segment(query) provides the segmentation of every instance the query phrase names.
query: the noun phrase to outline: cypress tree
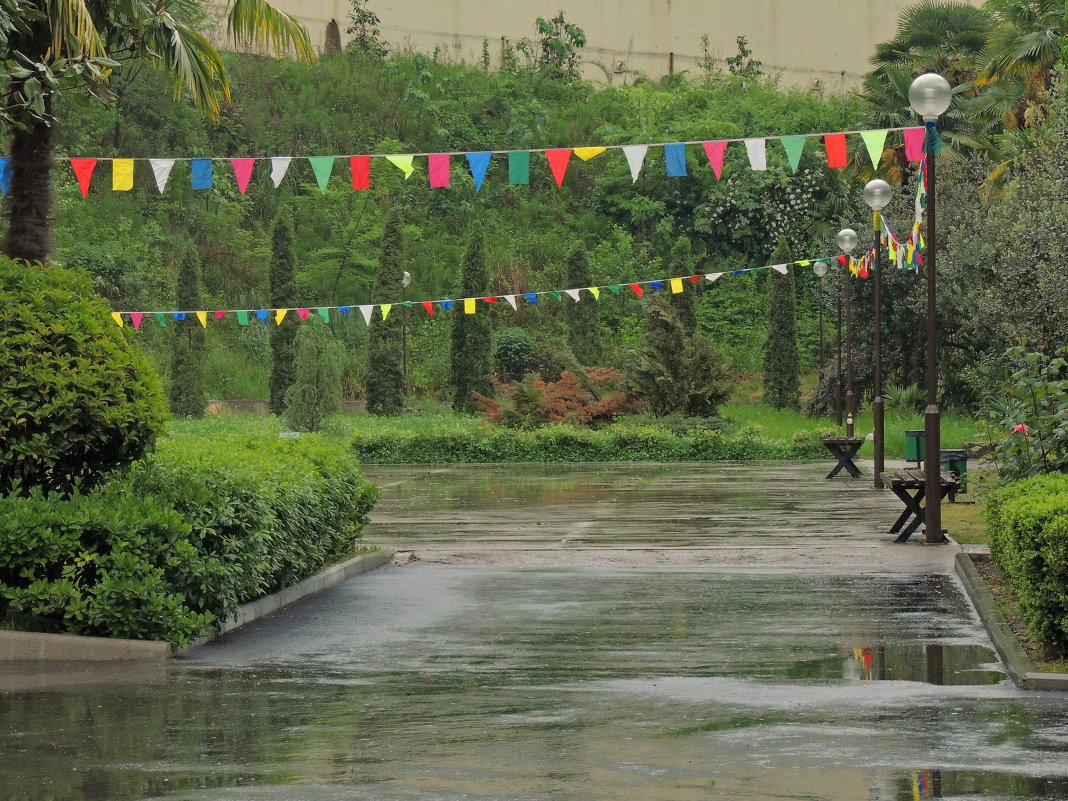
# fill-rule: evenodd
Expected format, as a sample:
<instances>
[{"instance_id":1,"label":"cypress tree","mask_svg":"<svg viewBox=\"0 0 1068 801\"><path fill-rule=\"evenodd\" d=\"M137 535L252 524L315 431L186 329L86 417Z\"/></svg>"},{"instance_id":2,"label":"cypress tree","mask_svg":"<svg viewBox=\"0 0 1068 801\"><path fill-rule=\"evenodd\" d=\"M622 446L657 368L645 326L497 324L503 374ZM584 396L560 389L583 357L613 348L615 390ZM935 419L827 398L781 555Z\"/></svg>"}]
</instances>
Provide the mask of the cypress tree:
<instances>
[{"instance_id":1,"label":"cypress tree","mask_svg":"<svg viewBox=\"0 0 1068 801\"><path fill-rule=\"evenodd\" d=\"M185 319L175 321L176 339L173 352L172 379L169 398L172 414L176 416L202 417L206 406L204 378L205 331L195 314L188 314ZM192 311L200 308L199 271L199 259L196 249L190 244L183 256L178 275L177 290L177 304L179 309Z\"/></svg>"},{"instance_id":2,"label":"cypress tree","mask_svg":"<svg viewBox=\"0 0 1068 801\"><path fill-rule=\"evenodd\" d=\"M471 397L471 392L476 391L484 395L492 395L492 388L488 377L492 370L491 357L491 328L489 315L485 309L478 309L475 314L466 314L460 307L454 313L451 335L451 357L452 379L455 391L453 405L454 410L472 412L477 409L477 404ZM462 270L461 297L466 298L484 297L489 294L490 277L486 260L484 236L480 226L476 226L469 242Z\"/></svg>"},{"instance_id":3,"label":"cypress tree","mask_svg":"<svg viewBox=\"0 0 1068 801\"><path fill-rule=\"evenodd\" d=\"M284 210L275 221L272 236L272 255L269 272L269 300L272 308L293 308L296 304L295 260L291 222ZM285 410L285 394L294 381L296 366L296 341L298 322L290 313L280 323L272 328L270 336L271 366L269 381L269 402L271 412L280 416Z\"/></svg>"},{"instance_id":4,"label":"cypress tree","mask_svg":"<svg viewBox=\"0 0 1068 801\"><path fill-rule=\"evenodd\" d=\"M681 324L688 334L692 334L697 330L696 311L696 285L684 280L682 293L674 293L670 296ZM669 267L671 275L687 279L694 274L694 259L690 240L684 236L680 236L675 241L669 255Z\"/></svg>"},{"instance_id":5,"label":"cypress tree","mask_svg":"<svg viewBox=\"0 0 1068 801\"><path fill-rule=\"evenodd\" d=\"M401 316L397 308L383 319L381 306L376 317L372 317L369 333L368 363L365 384L368 413L384 416L400 414L404 408L402 367ZM372 300L376 303L393 303L401 293L403 269L402 213L397 206L388 213L381 242Z\"/></svg>"},{"instance_id":6,"label":"cypress tree","mask_svg":"<svg viewBox=\"0 0 1068 801\"><path fill-rule=\"evenodd\" d=\"M293 383L287 391L285 417L287 422L293 429L303 431L318 431L326 417L340 410L342 399L341 383L343 368L343 350L327 325L312 320L300 326L296 342L296 366Z\"/></svg>"},{"instance_id":7,"label":"cypress tree","mask_svg":"<svg viewBox=\"0 0 1068 801\"><path fill-rule=\"evenodd\" d=\"M768 332L764 350L763 367L764 400L777 409L800 409L800 376L797 334L795 287L793 271L789 270L785 275L772 270L769 277ZM771 258L774 264L793 262L785 237L780 237L779 242Z\"/></svg>"},{"instance_id":8,"label":"cypress tree","mask_svg":"<svg viewBox=\"0 0 1068 801\"><path fill-rule=\"evenodd\" d=\"M571 349L577 360L583 366L598 365L602 360L601 326L596 301L585 300L565 307L569 327L568 338ZM566 265L567 274L566 279L568 288L583 289L593 284L586 252L582 246L576 246L569 255Z\"/></svg>"}]
</instances>

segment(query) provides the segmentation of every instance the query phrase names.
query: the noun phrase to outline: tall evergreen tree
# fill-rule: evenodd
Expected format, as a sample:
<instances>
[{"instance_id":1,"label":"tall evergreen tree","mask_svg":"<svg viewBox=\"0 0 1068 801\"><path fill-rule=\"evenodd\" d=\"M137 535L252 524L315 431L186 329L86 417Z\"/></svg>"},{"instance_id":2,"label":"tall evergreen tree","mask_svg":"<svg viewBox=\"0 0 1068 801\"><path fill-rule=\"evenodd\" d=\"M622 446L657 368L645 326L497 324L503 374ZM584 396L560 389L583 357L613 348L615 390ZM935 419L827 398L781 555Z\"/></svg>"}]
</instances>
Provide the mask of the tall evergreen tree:
<instances>
[{"instance_id":1,"label":"tall evergreen tree","mask_svg":"<svg viewBox=\"0 0 1068 801\"><path fill-rule=\"evenodd\" d=\"M176 320L176 340L174 345L172 367L172 379L169 398L172 414L176 416L202 417L206 406L204 379L205 331L196 315L190 314L181 320ZM185 252L179 269L177 285L177 307L184 310L196 310L201 308L199 282L199 257L195 248L191 244Z\"/></svg>"},{"instance_id":2,"label":"tall evergreen tree","mask_svg":"<svg viewBox=\"0 0 1068 801\"><path fill-rule=\"evenodd\" d=\"M455 389L453 405L454 410L474 412L478 405L471 397L472 390L488 396L493 392L488 377L492 370L491 357L491 328L489 314L483 309L474 314L467 314L461 309L454 313L451 344L452 381ZM480 225L476 225L469 242L462 270L461 296L465 298L476 298L488 295L490 279L486 258L484 236Z\"/></svg>"},{"instance_id":3,"label":"tall evergreen tree","mask_svg":"<svg viewBox=\"0 0 1068 801\"><path fill-rule=\"evenodd\" d=\"M397 311L384 317L380 306L377 317L372 319L369 331L369 354L365 383L368 413L384 416L401 414L403 407L402 343L401 316ZM380 248L380 254L372 300L376 303L391 303L401 293L403 272L403 254L402 211L395 205L387 215Z\"/></svg>"},{"instance_id":4,"label":"tall evergreen tree","mask_svg":"<svg viewBox=\"0 0 1068 801\"><path fill-rule=\"evenodd\" d=\"M793 271L789 270L785 275L771 270L769 278L768 332L764 350L763 367L764 400L777 409L800 409L800 372L797 342L796 299ZM773 264L790 263L793 259L785 237L780 237L779 242L771 258Z\"/></svg>"},{"instance_id":5,"label":"tall evergreen tree","mask_svg":"<svg viewBox=\"0 0 1068 801\"><path fill-rule=\"evenodd\" d=\"M272 308L293 308L296 304L295 261L292 225L284 209L275 221L272 239L272 255L269 272L269 299ZM285 395L294 380L296 365L296 342L298 322L292 315L287 315L280 323L272 328L270 336L271 368L269 379L269 402L271 412L280 416L286 408Z\"/></svg>"},{"instance_id":6,"label":"tall evergreen tree","mask_svg":"<svg viewBox=\"0 0 1068 801\"><path fill-rule=\"evenodd\" d=\"M343 367L343 352L330 327L313 320L301 325L296 341L296 367L292 384L286 392L285 419L293 429L301 431L318 431L326 417L340 410L342 401L341 383Z\"/></svg>"},{"instance_id":7,"label":"tall evergreen tree","mask_svg":"<svg viewBox=\"0 0 1068 801\"><path fill-rule=\"evenodd\" d=\"M688 281L683 281L683 293L673 293L671 297L677 314L682 325L687 333L692 334L697 330L696 311L696 284L692 284ZM694 274L694 259L690 240L684 236L679 236L671 248L669 269L672 276L687 278Z\"/></svg>"},{"instance_id":8,"label":"tall evergreen tree","mask_svg":"<svg viewBox=\"0 0 1068 801\"><path fill-rule=\"evenodd\" d=\"M584 366L598 365L603 362L600 321L597 306L584 298L583 302L565 306L569 330L568 335L570 347L578 362ZM592 284L589 264L585 248L577 245L569 255L566 266L567 270L566 282L569 288L586 288Z\"/></svg>"}]
</instances>

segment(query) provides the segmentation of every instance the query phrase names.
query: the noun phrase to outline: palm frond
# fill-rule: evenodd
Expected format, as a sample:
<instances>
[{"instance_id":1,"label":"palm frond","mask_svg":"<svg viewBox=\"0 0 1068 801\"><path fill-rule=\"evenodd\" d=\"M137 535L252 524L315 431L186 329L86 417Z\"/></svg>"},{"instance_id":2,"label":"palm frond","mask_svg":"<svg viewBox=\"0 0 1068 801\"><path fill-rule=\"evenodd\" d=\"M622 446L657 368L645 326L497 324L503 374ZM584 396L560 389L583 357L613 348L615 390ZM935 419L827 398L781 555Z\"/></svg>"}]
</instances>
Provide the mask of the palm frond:
<instances>
[{"instance_id":1,"label":"palm frond","mask_svg":"<svg viewBox=\"0 0 1068 801\"><path fill-rule=\"evenodd\" d=\"M307 30L303 24L294 17L276 9L264 0L232 0L227 22L228 33L237 43L254 45L280 56L294 51L298 58L310 62L316 58Z\"/></svg>"},{"instance_id":2,"label":"palm frond","mask_svg":"<svg viewBox=\"0 0 1068 801\"><path fill-rule=\"evenodd\" d=\"M229 100L230 94L222 56L205 37L174 16L162 3L156 6L156 14L141 21L141 48L170 74L174 98L179 99L187 90L193 103L201 107L211 119L218 120L221 100Z\"/></svg>"},{"instance_id":3,"label":"palm frond","mask_svg":"<svg viewBox=\"0 0 1068 801\"><path fill-rule=\"evenodd\" d=\"M74 58L93 57L104 55L105 46L85 0L46 0L45 10L52 32L52 51L55 56L63 55Z\"/></svg>"}]
</instances>

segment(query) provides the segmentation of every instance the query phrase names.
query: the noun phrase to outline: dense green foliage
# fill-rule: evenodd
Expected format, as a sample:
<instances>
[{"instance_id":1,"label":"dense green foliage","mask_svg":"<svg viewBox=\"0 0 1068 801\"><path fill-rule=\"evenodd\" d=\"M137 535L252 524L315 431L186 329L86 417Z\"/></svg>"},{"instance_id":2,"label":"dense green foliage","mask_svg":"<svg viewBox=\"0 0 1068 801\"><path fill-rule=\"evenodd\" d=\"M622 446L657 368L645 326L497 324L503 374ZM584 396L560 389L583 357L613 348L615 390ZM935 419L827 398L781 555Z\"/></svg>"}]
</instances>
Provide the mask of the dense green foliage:
<instances>
[{"instance_id":1,"label":"dense green foliage","mask_svg":"<svg viewBox=\"0 0 1068 801\"><path fill-rule=\"evenodd\" d=\"M1007 576L1019 603L1020 614L1035 639L1057 656L1068 655L1068 552L1065 547L1068 537L1068 474L1050 474L1008 484L992 492L986 501L991 555Z\"/></svg>"},{"instance_id":2,"label":"dense green foliage","mask_svg":"<svg viewBox=\"0 0 1068 801\"><path fill-rule=\"evenodd\" d=\"M772 271L769 277L768 332L764 347L763 370L763 383L766 402L777 409L800 409L800 374L797 344L796 297L793 270L781 275L778 271ZM788 263L794 260L783 237L771 257L772 264Z\"/></svg>"},{"instance_id":3,"label":"dense green foliage","mask_svg":"<svg viewBox=\"0 0 1068 801\"><path fill-rule=\"evenodd\" d=\"M173 354L172 378L169 395L171 412L177 416L201 417L207 402L205 391L204 371L205 330L195 315L187 315L185 319L175 321L176 337ZM195 249L189 248L184 255L179 269L177 283L177 301L179 309L202 310L199 285L199 257Z\"/></svg>"},{"instance_id":4,"label":"dense green foliage","mask_svg":"<svg viewBox=\"0 0 1068 801\"><path fill-rule=\"evenodd\" d=\"M115 325L104 302L92 292L89 280L79 273L0 258L0 494L36 486L63 491L80 481L86 487L100 480L106 473L138 459L153 446L165 415L165 402L156 377L137 348L127 342L128 331Z\"/></svg>"},{"instance_id":5,"label":"dense green foliage","mask_svg":"<svg viewBox=\"0 0 1068 801\"><path fill-rule=\"evenodd\" d=\"M0 496L0 608L27 616L36 625L74 633L185 642L188 638L207 633L213 621L225 619L242 603L289 585L350 553L378 493L361 479L358 463L348 450L312 435L285 441L275 436L207 431L162 439L158 451L124 474L95 489L63 496L36 491L27 497Z\"/></svg>"},{"instance_id":6,"label":"dense green foliage","mask_svg":"<svg viewBox=\"0 0 1068 801\"><path fill-rule=\"evenodd\" d=\"M467 309L460 309L453 317L451 333L451 357L452 381L454 389L453 408L459 411L473 411L478 405L471 393L487 394L492 391L488 380L492 370L490 358L492 345L489 312L478 308L481 304L476 300L471 314ZM489 293L489 276L486 260L486 247L482 229L479 225L472 233L467 248L462 269L460 290L462 297L469 299L486 297Z\"/></svg>"},{"instance_id":7,"label":"dense green foliage","mask_svg":"<svg viewBox=\"0 0 1068 801\"><path fill-rule=\"evenodd\" d=\"M499 330L494 337L492 357L496 373L499 377L505 380L517 381L533 369L537 355L536 345L530 336L524 329L512 327Z\"/></svg>"},{"instance_id":8,"label":"dense green foliage","mask_svg":"<svg viewBox=\"0 0 1068 801\"><path fill-rule=\"evenodd\" d=\"M293 309L297 303L296 274L296 259L293 249L293 232L289 216L283 212L275 220L272 232L272 248L269 275L269 301L272 308ZM286 394L293 382L296 368L296 343L298 319L290 313L273 327L270 338L270 374L268 384L270 409L275 415L284 412Z\"/></svg>"},{"instance_id":9,"label":"dense green foliage","mask_svg":"<svg viewBox=\"0 0 1068 801\"><path fill-rule=\"evenodd\" d=\"M294 430L311 432L321 429L324 418L341 410L341 391L342 357L340 346L327 326L314 323L302 325L297 335L295 352L296 366L292 383L285 395L285 419Z\"/></svg>"},{"instance_id":10,"label":"dense green foliage","mask_svg":"<svg viewBox=\"0 0 1068 801\"><path fill-rule=\"evenodd\" d=\"M596 308L592 308L588 292L581 292L582 302L578 302L571 306L565 306L569 344L572 353L580 365L587 366L603 363L600 322ZM565 281L568 288L584 289L592 284L589 261L584 248L580 246L572 249L567 258Z\"/></svg>"},{"instance_id":11,"label":"dense green foliage","mask_svg":"<svg viewBox=\"0 0 1068 801\"><path fill-rule=\"evenodd\" d=\"M391 310L380 306L370 325L368 357L369 366L366 375L367 410L375 415L395 415L403 411L404 379L402 372L402 320L399 306L395 314L387 316ZM374 300L387 305L395 297L402 283L403 244L401 231L402 211L395 207L387 219L381 240L378 266L375 276Z\"/></svg>"}]
</instances>

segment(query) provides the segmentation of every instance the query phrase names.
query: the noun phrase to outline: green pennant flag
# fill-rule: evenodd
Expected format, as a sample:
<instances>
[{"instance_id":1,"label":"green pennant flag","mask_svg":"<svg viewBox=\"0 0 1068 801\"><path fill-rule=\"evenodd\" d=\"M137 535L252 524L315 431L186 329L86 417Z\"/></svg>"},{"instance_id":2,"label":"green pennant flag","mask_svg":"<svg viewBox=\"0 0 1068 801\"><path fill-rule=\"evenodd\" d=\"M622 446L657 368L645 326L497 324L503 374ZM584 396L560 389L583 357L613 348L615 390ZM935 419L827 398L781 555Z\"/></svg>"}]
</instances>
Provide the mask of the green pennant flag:
<instances>
[{"instance_id":1,"label":"green pennant flag","mask_svg":"<svg viewBox=\"0 0 1068 801\"><path fill-rule=\"evenodd\" d=\"M885 144L888 132L887 130L877 130L873 131L862 131L861 134L872 162L873 168L878 169L879 163Z\"/></svg>"},{"instance_id":2,"label":"green pennant flag","mask_svg":"<svg viewBox=\"0 0 1068 801\"><path fill-rule=\"evenodd\" d=\"M508 153L509 181L510 184L520 184L524 185L529 184L529 177L530 155L529 151L512 151Z\"/></svg>"},{"instance_id":3,"label":"green pennant flag","mask_svg":"<svg viewBox=\"0 0 1068 801\"><path fill-rule=\"evenodd\" d=\"M164 314L156 311L153 315L162 327L166 327L166 319Z\"/></svg>"},{"instance_id":4,"label":"green pennant flag","mask_svg":"<svg viewBox=\"0 0 1068 801\"><path fill-rule=\"evenodd\" d=\"M413 302L411 301L404 301L400 304L408 308L412 308L413 306Z\"/></svg>"},{"instance_id":5,"label":"green pennant flag","mask_svg":"<svg viewBox=\"0 0 1068 801\"><path fill-rule=\"evenodd\" d=\"M800 158L802 154L807 137L803 136L784 136L779 139L785 151L793 172L796 173L798 168Z\"/></svg>"},{"instance_id":6,"label":"green pennant flag","mask_svg":"<svg viewBox=\"0 0 1068 801\"><path fill-rule=\"evenodd\" d=\"M323 307L318 307L317 312L319 316L323 321L325 323L330 323L330 312L329 308Z\"/></svg>"},{"instance_id":7,"label":"green pennant flag","mask_svg":"<svg viewBox=\"0 0 1068 801\"><path fill-rule=\"evenodd\" d=\"M308 157L308 160L311 165L321 192L325 193L331 173L335 157L325 156L320 157Z\"/></svg>"},{"instance_id":8,"label":"green pennant flag","mask_svg":"<svg viewBox=\"0 0 1068 801\"><path fill-rule=\"evenodd\" d=\"M558 291L553 290L550 294L552 294L556 300L561 301L562 301L562 294Z\"/></svg>"},{"instance_id":9,"label":"green pennant flag","mask_svg":"<svg viewBox=\"0 0 1068 801\"><path fill-rule=\"evenodd\" d=\"M614 294L618 295L621 289L620 285L608 285L607 288Z\"/></svg>"},{"instance_id":10,"label":"green pennant flag","mask_svg":"<svg viewBox=\"0 0 1068 801\"><path fill-rule=\"evenodd\" d=\"M236 312L239 325L243 326L248 325L249 321L249 314L247 310L240 310Z\"/></svg>"}]
</instances>

